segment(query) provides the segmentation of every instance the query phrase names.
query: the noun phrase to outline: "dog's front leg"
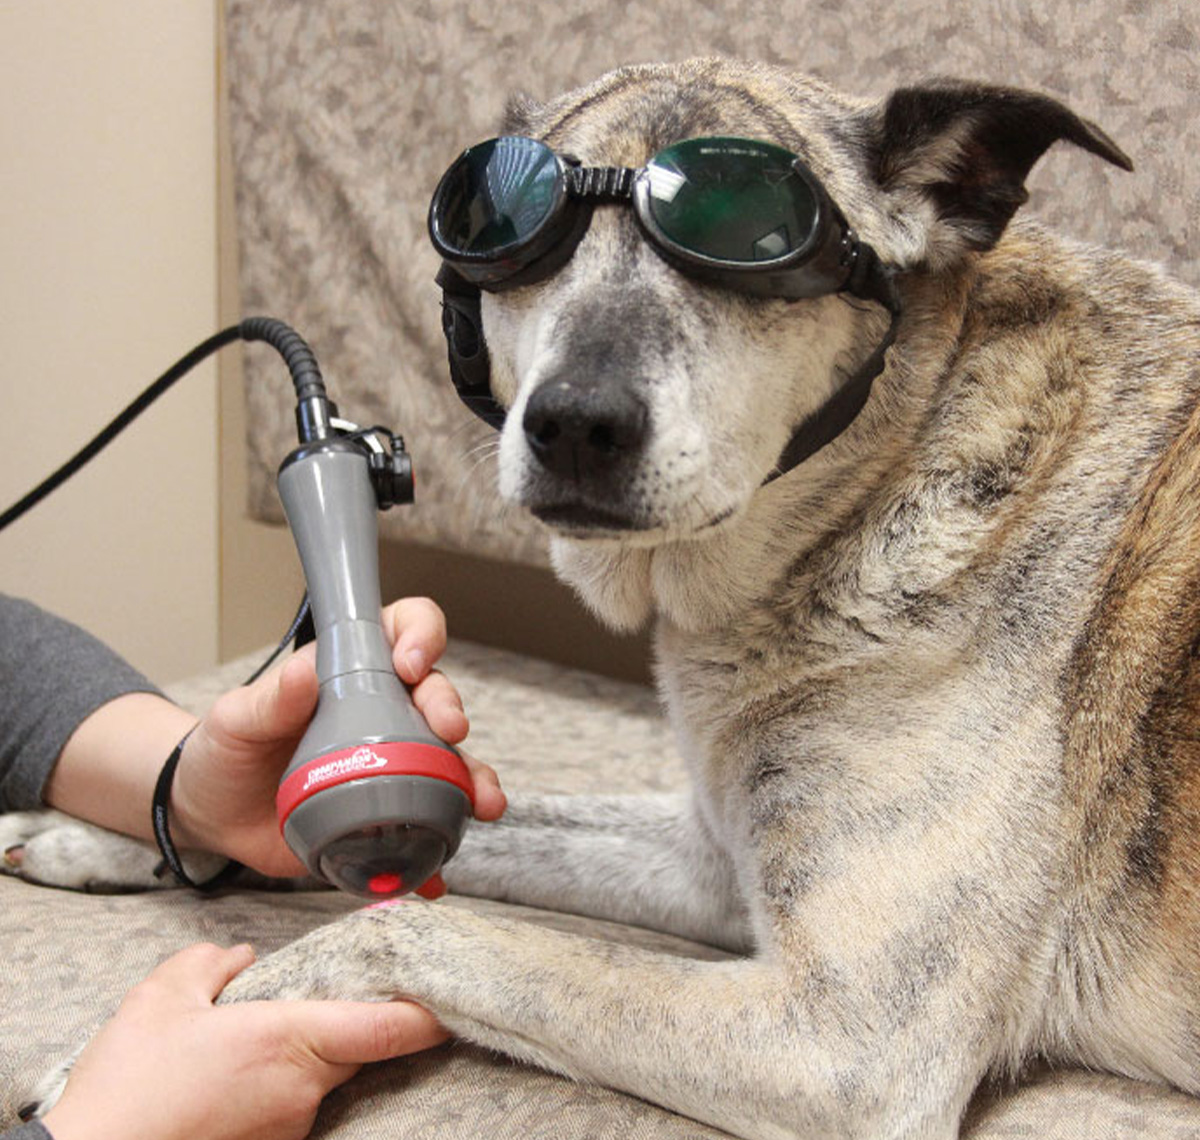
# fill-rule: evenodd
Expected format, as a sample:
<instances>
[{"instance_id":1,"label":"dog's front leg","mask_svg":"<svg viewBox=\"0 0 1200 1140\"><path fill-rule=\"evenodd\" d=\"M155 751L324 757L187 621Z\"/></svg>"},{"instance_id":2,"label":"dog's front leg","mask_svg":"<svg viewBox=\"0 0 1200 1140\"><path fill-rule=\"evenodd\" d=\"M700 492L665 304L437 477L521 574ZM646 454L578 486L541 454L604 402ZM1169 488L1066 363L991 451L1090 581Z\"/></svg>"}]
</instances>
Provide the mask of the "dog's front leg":
<instances>
[{"instance_id":1,"label":"dog's front leg","mask_svg":"<svg viewBox=\"0 0 1200 1140\"><path fill-rule=\"evenodd\" d=\"M232 980L220 1000L327 997L373 1000L407 997L422 1003L458 1036L570 1076L617 1088L745 1137L948 1140L956 1135L958 1114L978 1074L969 1073L958 1041L942 1049L925 1036L916 1049L909 1033L865 1039L862 1012L833 999L829 977L815 985L802 969L779 958L712 962L679 958L549 930L530 923L485 917L452 905L403 902L376 905L315 931Z\"/></svg>"},{"instance_id":2,"label":"dog's front leg","mask_svg":"<svg viewBox=\"0 0 1200 1140\"><path fill-rule=\"evenodd\" d=\"M561 796L537 795L513 796L505 816L499 822L472 826L458 855L444 868L446 883L455 892L639 925L741 953L751 948L748 916L734 879L732 863L712 838L688 795Z\"/></svg>"},{"instance_id":3,"label":"dog's front leg","mask_svg":"<svg viewBox=\"0 0 1200 1140\"><path fill-rule=\"evenodd\" d=\"M52 809L0 814L0 872L41 885L95 893L119 893L178 888L179 884L167 869L155 845L120 834ZM183 856L185 868L196 881L205 881L220 871L229 862L224 857L204 852L186 851Z\"/></svg>"}]
</instances>

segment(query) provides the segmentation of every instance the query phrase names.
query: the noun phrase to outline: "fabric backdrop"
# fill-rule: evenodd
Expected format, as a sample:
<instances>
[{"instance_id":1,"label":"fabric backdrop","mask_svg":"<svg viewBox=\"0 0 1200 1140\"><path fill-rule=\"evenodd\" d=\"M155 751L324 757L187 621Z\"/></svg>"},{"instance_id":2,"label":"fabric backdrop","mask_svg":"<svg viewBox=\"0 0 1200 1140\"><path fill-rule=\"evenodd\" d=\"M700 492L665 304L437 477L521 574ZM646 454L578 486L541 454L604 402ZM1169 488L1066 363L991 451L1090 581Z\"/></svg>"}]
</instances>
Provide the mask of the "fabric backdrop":
<instances>
[{"instance_id":1,"label":"fabric backdrop","mask_svg":"<svg viewBox=\"0 0 1200 1140\"><path fill-rule=\"evenodd\" d=\"M808 71L853 94L881 96L900 83L939 74L1020 85L1051 93L1103 126L1132 157L1137 171L1126 175L1068 146L1053 148L1032 175L1030 211L1074 236L1161 261L1193 285L1200 281L1195 242L1200 200L1200 116L1200 26L1191 3L1142 0L1073 0L1072 4L1000 0L781 0L629 0L621 5L575 0L514 4L477 0L228 0L228 57L244 312L274 315L292 323L313 345L344 415L360 423L383 423L401 429L417 462L419 502L382 518L385 534L532 563L543 561L542 539L531 522L500 509L493 490L492 433L458 405L447 379L433 253L425 236L427 201L442 171L464 146L494 134L507 96L518 89L545 98L582 83L619 64L717 54L747 57ZM279 462L295 443L290 384L270 349L248 349L252 514L280 519L273 481Z\"/></svg>"}]
</instances>

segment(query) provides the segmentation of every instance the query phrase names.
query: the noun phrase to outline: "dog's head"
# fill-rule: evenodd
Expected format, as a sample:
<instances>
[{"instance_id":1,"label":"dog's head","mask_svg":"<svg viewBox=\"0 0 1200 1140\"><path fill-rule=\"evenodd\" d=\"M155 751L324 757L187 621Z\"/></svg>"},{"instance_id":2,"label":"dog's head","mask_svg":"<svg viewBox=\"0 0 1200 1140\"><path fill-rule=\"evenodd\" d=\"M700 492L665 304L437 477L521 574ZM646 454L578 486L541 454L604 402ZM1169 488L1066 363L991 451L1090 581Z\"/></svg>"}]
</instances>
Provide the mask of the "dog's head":
<instances>
[{"instance_id":1,"label":"dog's head","mask_svg":"<svg viewBox=\"0 0 1200 1140\"><path fill-rule=\"evenodd\" d=\"M508 411L500 445L500 490L573 542L647 546L714 533L741 513L773 470L795 427L824 403L880 342L889 321L881 309L840 292L798 301L750 296L684 274L657 255L625 203L597 206L586 233L562 268L535 284L483 296L482 313L493 394ZM708 60L622 69L546 105L514 100L503 132L534 137L590 166L640 167L666 146L703 135L769 140L800 157L823 184L852 227L895 271L947 272L965 257L994 245L1025 196L1024 177L1049 144L1063 138L1123 166L1129 161L1102 132L1051 99L1019 91L946 82L900 90L881 103L848 99L813 80L761 66Z\"/></svg>"}]
</instances>

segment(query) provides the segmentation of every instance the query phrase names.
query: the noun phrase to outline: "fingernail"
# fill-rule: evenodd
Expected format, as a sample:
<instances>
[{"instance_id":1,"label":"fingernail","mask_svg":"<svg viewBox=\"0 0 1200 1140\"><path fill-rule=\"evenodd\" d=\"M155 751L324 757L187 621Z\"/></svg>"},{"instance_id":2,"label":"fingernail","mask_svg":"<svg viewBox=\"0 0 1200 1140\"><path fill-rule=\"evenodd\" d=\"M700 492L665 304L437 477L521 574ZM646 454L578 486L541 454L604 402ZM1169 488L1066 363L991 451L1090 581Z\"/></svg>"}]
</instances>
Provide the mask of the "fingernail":
<instances>
[{"instance_id":1,"label":"fingernail","mask_svg":"<svg viewBox=\"0 0 1200 1140\"><path fill-rule=\"evenodd\" d=\"M424 677L427 670L427 660L425 655L420 649L412 649L405 654L405 662L412 677L418 681Z\"/></svg>"},{"instance_id":2,"label":"fingernail","mask_svg":"<svg viewBox=\"0 0 1200 1140\"><path fill-rule=\"evenodd\" d=\"M435 901L445 896L449 892L440 874L436 874L421 887L417 889L415 893L428 900Z\"/></svg>"}]
</instances>

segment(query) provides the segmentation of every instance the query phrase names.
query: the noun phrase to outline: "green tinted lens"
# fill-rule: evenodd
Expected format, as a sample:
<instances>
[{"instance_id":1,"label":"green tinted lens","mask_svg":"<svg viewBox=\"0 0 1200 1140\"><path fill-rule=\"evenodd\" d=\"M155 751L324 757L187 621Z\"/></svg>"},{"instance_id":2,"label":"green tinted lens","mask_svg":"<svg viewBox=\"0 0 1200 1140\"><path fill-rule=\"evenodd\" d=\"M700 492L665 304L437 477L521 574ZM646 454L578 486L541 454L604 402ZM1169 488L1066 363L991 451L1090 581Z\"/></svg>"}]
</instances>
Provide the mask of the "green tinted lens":
<instances>
[{"instance_id":1,"label":"green tinted lens","mask_svg":"<svg viewBox=\"0 0 1200 1140\"><path fill-rule=\"evenodd\" d=\"M780 259L803 249L813 237L819 213L815 192L794 167L794 155L775 145L733 138L708 138L685 141L658 153L647 166L648 207L652 220L671 242L701 256L731 263L758 263Z\"/></svg>"},{"instance_id":2,"label":"green tinted lens","mask_svg":"<svg viewBox=\"0 0 1200 1140\"><path fill-rule=\"evenodd\" d=\"M510 136L494 139L468 149L446 175L437 207L438 233L447 246L464 253L488 254L525 241L549 217L557 197L558 167L553 151L541 143L529 138Z\"/></svg>"}]
</instances>

